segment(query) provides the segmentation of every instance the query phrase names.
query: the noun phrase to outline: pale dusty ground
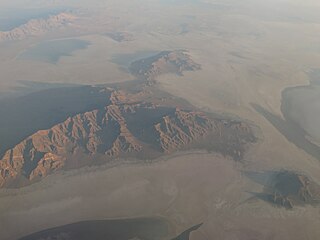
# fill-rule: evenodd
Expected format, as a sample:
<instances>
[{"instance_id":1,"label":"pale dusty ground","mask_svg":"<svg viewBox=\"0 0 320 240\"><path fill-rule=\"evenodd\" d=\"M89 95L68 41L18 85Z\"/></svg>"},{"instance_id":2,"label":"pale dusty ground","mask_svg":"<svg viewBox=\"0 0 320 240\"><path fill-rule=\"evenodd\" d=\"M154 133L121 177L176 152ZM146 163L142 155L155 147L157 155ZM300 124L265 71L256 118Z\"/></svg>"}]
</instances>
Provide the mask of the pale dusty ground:
<instances>
[{"instance_id":1,"label":"pale dusty ground","mask_svg":"<svg viewBox=\"0 0 320 240\"><path fill-rule=\"evenodd\" d=\"M20 190L1 190L0 195L0 217L1 221L0 228L2 239L14 239L14 237L45 228L81 220L146 216L161 216L169 218L176 227L177 233L193 225L204 222L204 226L194 234L192 239L247 239L251 237L255 239L315 239L320 233L317 227L320 223L319 210L311 207L303 208L297 208L292 211L274 208L265 203L252 199L248 191L260 191L261 187L254 184L241 174L240 170L242 166L235 164L232 160L216 155L200 152L175 156L168 161L162 161L149 166L143 165L124 166L108 169L103 169L88 168L63 174L54 175L39 183Z\"/></svg>"},{"instance_id":2,"label":"pale dusty ground","mask_svg":"<svg viewBox=\"0 0 320 240\"><path fill-rule=\"evenodd\" d=\"M278 131L251 107L250 103L257 103L274 113L280 115L281 91L288 86L308 85L306 70L320 67L320 51L319 47L320 31L319 7L310 2L304 3L297 1L267 1L205 1L221 5L196 7L188 5L176 5L168 7L153 0L141 5L142 0L101 2L95 10L88 4L80 11L82 18L70 29L19 42L0 45L0 93L11 91L22 80L41 82L81 83L92 84L133 80L132 76L111 61L114 55L134 53L138 51L157 51L175 49L187 49L195 61L202 65L202 71L187 73L182 77L166 75L159 78L159 87L175 95L186 99L196 106L209 111L228 112L249 120L260 126L263 136L261 141L248 152L244 164L236 164L217 155L199 153L178 156L173 159L150 166L124 166L107 170L83 169L79 171L50 177L42 183L17 191L0 191L0 233L6 239L44 228L80 220L158 215L168 217L177 227L177 232L199 222L205 222L204 226L193 235L191 239L307 239L314 240L320 238L320 209L311 207L297 208L292 211L274 208L263 202L253 199L246 201L252 196L247 192L260 192L261 187L240 174L242 170L271 170L288 169L301 171L320 183L320 163L287 141ZM30 46L47 39L57 39L71 37L90 41L91 45L85 50L76 51L72 56L62 58L56 65L40 62L19 60L18 55ZM134 41L118 43L100 34L112 30L128 31L134 35ZM188 23L190 33L180 35L180 23Z\"/></svg>"}]
</instances>

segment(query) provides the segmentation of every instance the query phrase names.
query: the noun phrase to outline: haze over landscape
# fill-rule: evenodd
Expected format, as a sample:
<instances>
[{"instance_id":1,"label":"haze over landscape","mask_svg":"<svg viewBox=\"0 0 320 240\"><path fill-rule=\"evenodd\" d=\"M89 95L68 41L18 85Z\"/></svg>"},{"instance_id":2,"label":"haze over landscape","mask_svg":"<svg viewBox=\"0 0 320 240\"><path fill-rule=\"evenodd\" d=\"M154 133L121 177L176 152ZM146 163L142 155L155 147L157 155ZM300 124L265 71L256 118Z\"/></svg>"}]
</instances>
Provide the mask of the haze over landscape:
<instances>
[{"instance_id":1,"label":"haze over landscape","mask_svg":"<svg viewBox=\"0 0 320 240\"><path fill-rule=\"evenodd\" d=\"M92 239L133 240L199 240L210 239L233 240L271 240L320 239L320 2L315 0L122 0L0 0L0 240L87 240Z\"/></svg>"}]
</instances>

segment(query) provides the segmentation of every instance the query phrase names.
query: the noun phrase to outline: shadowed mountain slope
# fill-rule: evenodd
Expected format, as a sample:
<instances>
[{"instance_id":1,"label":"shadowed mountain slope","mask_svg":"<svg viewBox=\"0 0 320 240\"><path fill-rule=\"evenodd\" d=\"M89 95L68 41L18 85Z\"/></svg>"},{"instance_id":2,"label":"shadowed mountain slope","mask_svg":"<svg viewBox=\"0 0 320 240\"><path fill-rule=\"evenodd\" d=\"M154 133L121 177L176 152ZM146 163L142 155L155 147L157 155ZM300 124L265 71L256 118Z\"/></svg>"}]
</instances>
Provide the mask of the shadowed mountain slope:
<instances>
[{"instance_id":1,"label":"shadowed mountain slope","mask_svg":"<svg viewBox=\"0 0 320 240\"><path fill-rule=\"evenodd\" d=\"M320 204L320 186L306 175L301 174L289 171L272 171L268 172L258 173L252 172L246 173L247 176L258 183L264 186L264 192L254 194L259 198L263 200L273 204L276 206L284 207L288 209L292 209L296 206L311 205Z\"/></svg>"},{"instance_id":2,"label":"shadowed mountain slope","mask_svg":"<svg viewBox=\"0 0 320 240\"><path fill-rule=\"evenodd\" d=\"M182 75L184 71L193 71L200 70L201 66L193 61L191 57L187 53L186 51L180 50L173 51L164 51L159 53L159 54L132 62L129 68L130 72L134 75L147 81L151 83L155 82L155 78L161 74L172 73Z\"/></svg>"},{"instance_id":3,"label":"shadowed mountain slope","mask_svg":"<svg viewBox=\"0 0 320 240\"><path fill-rule=\"evenodd\" d=\"M151 89L147 87L142 90L132 92L107 88L103 91L99 88L99 92L111 92L105 105L86 112L76 114L57 124L47 129L37 131L10 149L5 152L0 162L0 186L20 186L33 182L61 169L70 169L113 160L119 158L142 159L140 160L154 159L164 154L170 154L180 149L199 148L216 151L237 160L241 160L245 151L246 144L255 141L255 137L249 124L239 121L214 117L190 107L182 108L172 104L173 100L165 97L158 99Z\"/></svg>"}]
</instances>

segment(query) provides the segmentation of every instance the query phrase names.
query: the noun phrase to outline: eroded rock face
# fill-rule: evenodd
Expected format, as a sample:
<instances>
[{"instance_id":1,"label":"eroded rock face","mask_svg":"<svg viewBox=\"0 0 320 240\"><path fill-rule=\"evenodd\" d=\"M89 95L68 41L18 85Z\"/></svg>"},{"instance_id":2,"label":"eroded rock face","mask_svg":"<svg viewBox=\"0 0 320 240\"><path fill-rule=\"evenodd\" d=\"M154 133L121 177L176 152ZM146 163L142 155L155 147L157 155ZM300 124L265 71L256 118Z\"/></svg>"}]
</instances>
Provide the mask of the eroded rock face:
<instances>
[{"instance_id":1,"label":"eroded rock face","mask_svg":"<svg viewBox=\"0 0 320 240\"><path fill-rule=\"evenodd\" d=\"M162 74L169 73L173 73L177 74L182 75L184 71L193 71L200 70L201 66L193 61L189 55L185 51L181 50L177 50L173 51L164 51L154 56L144 59L139 60L131 63L130 70L132 74L150 82L154 82L156 77Z\"/></svg>"},{"instance_id":2,"label":"eroded rock face","mask_svg":"<svg viewBox=\"0 0 320 240\"><path fill-rule=\"evenodd\" d=\"M159 137L160 147L162 151L169 153L186 145L192 143L194 140L207 135L208 131L212 130L213 126L213 122L209 121L211 120L203 114L198 112L186 112L179 109L175 110L174 115L168 115L163 117L160 122L154 125L155 130L156 130Z\"/></svg>"},{"instance_id":3,"label":"eroded rock face","mask_svg":"<svg viewBox=\"0 0 320 240\"><path fill-rule=\"evenodd\" d=\"M17 40L25 39L26 38L30 36L35 36L40 35L52 30L66 25L74 21L75 17L75 16L72 15L67 13L59 13L61 14L50 16L49 18L45 19L33 19L22 25L9 31L1 32L0 30L0 41Z\"/></svg>"},{"instance_id":4,"label":"eroded rock face","mask_svg":"<svg viewBox=\"0 0 320 240\"><path fill-rule=\"evenodd\" d=\"M288 209L292 209L296 206L315 205L320 203L320 186L310 178L308 176L298 173L290 171L282 170L284 171L274 171L259 173L246 173L250 178L264 186L264 192L254 194L259 198L263 200L273 204L275 206L283 207Z\"/></svg>"},{"instance_id":5,"label":"eroded rock face","mask_svg":"<svg viewBox=\"0 0 320 240\"><path fill-rule=\"evenodd\" d=\"M99 156L106 160L121 157L129 157L141 159L151 159L174 152L187 146L198 143L197 147L204 148L213 146L214 150L230 156L237 160L242 157L245 143L253 141L253 134L248 124L236 121L212 118L201 112L192 110L185 110L175 107L148 102L142 100L147 93L140 91L131 93L121 90L108 90L113 92L110 97L110 104L104 107L70 117L49 129L39 131L33 134L6 152L0 162L0 186L4 186L11 182L21 178L31 181L40 179L67 166L77 167L82 164L70 163L70 158L74 160L73 156L86 156L92 160L95 156ZM207 144L200 145L201 141Z\"/></svg>"},{"instance_id":6,"label":"eroded rock face","mask_svg":"<svg viewBox=\"0 0 320 240\"><path fill-rule=\"evenodd\" d=\"M269 198L271 202L277 205L288 208L292 208L296 205L315 204L320 203L320 186L318 185L306 176L296 173L287 171L283 171L276 174L273 180Z\"/></svg>"}]
</instances>

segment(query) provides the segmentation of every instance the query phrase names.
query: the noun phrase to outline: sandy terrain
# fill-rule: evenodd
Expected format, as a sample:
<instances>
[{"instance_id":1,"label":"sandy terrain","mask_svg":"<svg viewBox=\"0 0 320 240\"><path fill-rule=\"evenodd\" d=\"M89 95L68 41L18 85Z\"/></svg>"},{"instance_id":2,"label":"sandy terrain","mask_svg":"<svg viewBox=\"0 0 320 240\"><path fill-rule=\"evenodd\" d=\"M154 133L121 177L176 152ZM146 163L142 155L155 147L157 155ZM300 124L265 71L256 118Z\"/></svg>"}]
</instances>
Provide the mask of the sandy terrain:
<instances>
[{"instance_id":1,"label":"sandy terrain","mask_svg":"<svg viewBox=\"0 0 320 240\"><path fill-rule=\"evenodd\" d=\"M0 44L0 98L25 90L23 81L30 81L50 83L94 84L134 80L125 67L114 62L115 56L144 52L183 49L187 50L195 62L201 64L202 71L188 72L182 76L164 75L157 79L159 88L187 100L194 105L208 111L225 112L247 119L260 127L262 136L258 144L247 153L244 164L238 164L221 156L202 152L178 155L167 161L162 161L152 165L129 165L112 168L88 168L49 177L42 182L19 190L0 190L0 239L12 239L45 228L83 220L109 219L122 217L161 216L168 218L175 225L176 234L193 225L204 222L203 226L191 236L193 240L211 239L242 240L254 239L277 240L320 239L320 208L308 206L288 210L274 207L253 197L252 192L261 192L262 187L243 175L242 171L257 171L287 169L302 172L320 184L320 162L292 144L274 127L252 107L252 103L258 104L274 114L281 116L281 93L286 87L308 85L307 71L320 67L320 56L319 43L320 31L319 4L312 0L306 1L234 1L204 1L200 4L182 4L178 1L174 4L153 0L141 5L142 0L112 0L107 1L70 1L71 6L80 6L76 13L79 17L72 27L51 32L44 35L19 41ZM75 51L69 56L61 57L56 64L19 58L20 54L42 41L71 38L91 42L87 48ZM127 32L133 35L132 41L118 42L106 36L107 32ZM63 1L39 1L45 5L58 4Z\"/></svg>"},{"instance_id":2,"label":"sandy terrain","mask_svg":"<svg viewBox=\"0 0 320 240\"><path fill-rule=\"evenodd\" d=\"M167 161L161 161L152 165L140 165L124 166L107 169L95 168L54 175L39 183L20 190L2 190L0 199L1 213L1 232L3 239L11 239L37 230L82 220L88 220L129 217L154 216L168 217L176 227L176 233L201 222L206 223L199 231L194 233L194 239L214 238L235 239L279 239L315 239L320 234L316 227L320 222L318 211L312 207L298 208L291 211L273 207L268 204L253 198L249 192L259 191L261 187L252 183L239 171L243 167L236 164L229 159L225 159L218 155L198 153L188 153L173 157ZM309 238L305 238L305 232L309 232Z\"/></svg>"}]
</instances>

